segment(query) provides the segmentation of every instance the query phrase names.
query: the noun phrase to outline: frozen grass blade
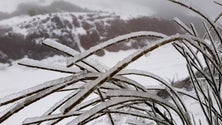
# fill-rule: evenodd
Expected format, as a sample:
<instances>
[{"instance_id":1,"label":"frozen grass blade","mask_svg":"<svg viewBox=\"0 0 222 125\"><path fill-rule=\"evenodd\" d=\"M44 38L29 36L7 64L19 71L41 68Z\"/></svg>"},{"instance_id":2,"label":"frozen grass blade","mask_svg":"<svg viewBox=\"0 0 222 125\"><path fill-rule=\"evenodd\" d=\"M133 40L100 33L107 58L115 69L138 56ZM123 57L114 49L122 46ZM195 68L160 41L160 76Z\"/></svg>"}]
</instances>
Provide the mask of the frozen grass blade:
<instances>
[{"instance_id":1,"label":"frozen grass blade","mask_svg":"<svg viewBox=\"0 0 222 125\"><path fill-rule=\"evenodd\" d=\"M26 97L39 92L51 87L55 86L61 83L65 83L64 82L72 80L73 76L72 75L64 78L61 78L50 81L44 83L30 88L23 91L22 91L12 94L0 99L0 106L1 106L14 102L18 100Z\"/></svg>"},{"instance_id":2,"label":"frozen grass blade","mask_svg":"<svg viewBox=\"0 0 222 125\"><path fill-rule=\"evenodd\" d=\"M94 74L82 75L84 74L80 74L73 76L71 80L70 81L66 81L64 82L49 88L39 92L33 95L26 97L18 102L18 103L15 104L2 112L1 111L0 118L0 123L1 123L7 119L12 115L29 105L53 93L54 92L67 86L73 84L78 81L84 79L88 77L89 78L95 78L95 75Z\"/></svg>"},{"instance_id":3,"label":"frozen grass blade","mask_svg":"<svg viewBox=\"0 0 222 125\"><path fill-rule=\"evenodd\" d=\"M221 6L222 6L222 3L215 1L213 2L217 4Z\"/></svg>"},{"instance_id":4,"label":"frozen grass blade","mask_svg":"<svg viewBox=\"0 0 222 125\"><path fill-rule=\"evenodd\" d=\"M176 23L188 33L191 35L194 35L193 31L187 26L185 26L187 25L183 23L179 18L175 17L174 20Z\"/></svg>"},{"instance_id":5,"label":"frozen grass blade","mask_svg":"<svg viewBox=\"0 0 222 125\"><path fill-rule=\"evenodd\" d=\"M136 60L145 54L161 46L177 40L185 39L185 37L181 37L180 35L176 35L174 36L168 37L157 42L158 43L150 47L145 47L142 49L136 52L124 59L118 63L112 68L107 71L106 73L101 75L100 77L93 81L88 85L79 93L71 100L64 106L66 107L65 110L62 112L66 113L70 111L73 107L82 101L91 93L93 92L96 87L101 85L105 82L111 77L112 77L127 66L129 64Z\"/></svg>"},{"instance_id":6,"label":"frozen grass blade","mask_svg":"<svg viewBox=\"0 0 222 125\"><path fill-rule=\"evenodd\" d=\"M35 117L33 118L28 118L23 121L23 125L27 125L39 123L47 121L49 121L61 118L63 119L69 117L81 115L83 113L87 111L74 111L76 112L71 112L65 115L61 113L59 114L54 114L46 116Z\"/></svg>"},{"instance_id":7,"label":"frozen grass blade","mask_svg":"<svg viewBox=\"0 0 222 125\"><path fill-rule=\"evenodd\" d=\"M209 17L208 18L206 14L204 14L198 10L194 8L179 1L175 0L167 0L177 4L190 10L204 18L212 27L215 31L218 37L222 44L222 37L214 22L212 21L211 20Z\"/></svg>"},{"instance_id":8,"label":"frozen grass blade","mask_svg":"<svg viewBox=\"0 0 222 125\"><path fill-rule=\"evenodd\" d=\"M117 38L112 39L100 44L93 47L92 47L84 52L76 56L75 57L68 60L67 65L69 67L76 63L77 62L84 59L100 50L104 49L105 48L113 45L116 44L121 43L119 42L129 41L129 39L132 39L140 37L149 37L147 36L151 37L162 38L166 36L166 35L160 33L145 31L141 31L139 32L135 32L128 34L116 37Z\"/></svg>"},{"instance_id":9,"label":"frozen grass blade","mask_svg":"<svg viewBox=\"0 0 222 125\"><path fill-rule=\"evenodd\" d=\"M28 67L36 68L41 69L52 71L54 71L64 73L68 73L73 74L77 73L78 69L76 68L72 68L74 67L67 68L66 66L58 65L52 64L54 65L50 64L50 65L42 63L42 62L35 60L28 59L24 59L22 60L17 64L22 65Z\"/></svg>"},{"instance_id":10,"label":"frozen grass blade","mask_svg":"<svg viewBox=\"0 0 222 125\"><path fill-rule=\"evenodd\" d=\"M42 44L57 50L62 52L70 56L74 57L78 55L79 53L79 52L62 44L59 43L52 39L47 39L43 41ZM85 68L85 64L86 65L99 72L104 71L105 68L103 66L102 68L95 65L88 61L82 61L82 63L77 63L76 66L77 66L84 69L88 69L89 68ZM90 69L89 71L91 71Z\"/></svg>"}]
</instances>

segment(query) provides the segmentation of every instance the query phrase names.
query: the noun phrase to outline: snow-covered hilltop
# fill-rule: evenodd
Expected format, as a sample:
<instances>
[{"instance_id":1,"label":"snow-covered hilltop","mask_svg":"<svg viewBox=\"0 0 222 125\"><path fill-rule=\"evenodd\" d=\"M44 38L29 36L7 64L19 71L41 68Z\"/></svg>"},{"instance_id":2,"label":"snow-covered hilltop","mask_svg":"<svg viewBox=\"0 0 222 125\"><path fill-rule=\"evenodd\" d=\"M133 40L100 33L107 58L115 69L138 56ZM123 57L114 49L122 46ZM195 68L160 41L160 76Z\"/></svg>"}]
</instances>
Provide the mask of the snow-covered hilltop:
<instances>
[{"instance_id":1,"label":"snow-covered hilltop","mask_svg":"<svg viewBox=\"0 0 222 125\"><path fill-rule=\"evenodd\" d=\"M4 20L0 21L0 62L4 63L9 61L23 58L25 56L36 59L42 59L51 56L55 54L61 54L54 51L46 47L40 45L42 39L48 38L52 38L78 51L84 50L102 42L120 35L132 32L139 31L157 31L169 35L174 34L182 31L173 21L155 18L147 17L141 17L129 19L123 19L119 16L115 14L110 13L98 12L61 12L59 13L44 14L33 16L19 16ZM124 45L112 47L107 49L109 51L113 51L126 50L134 48L138 48L144 45L144 40L139 39L140 42L131 42L131 44ZM104 50L96 53L101 56L104 55Z\"/></svg>"}]
</instances>

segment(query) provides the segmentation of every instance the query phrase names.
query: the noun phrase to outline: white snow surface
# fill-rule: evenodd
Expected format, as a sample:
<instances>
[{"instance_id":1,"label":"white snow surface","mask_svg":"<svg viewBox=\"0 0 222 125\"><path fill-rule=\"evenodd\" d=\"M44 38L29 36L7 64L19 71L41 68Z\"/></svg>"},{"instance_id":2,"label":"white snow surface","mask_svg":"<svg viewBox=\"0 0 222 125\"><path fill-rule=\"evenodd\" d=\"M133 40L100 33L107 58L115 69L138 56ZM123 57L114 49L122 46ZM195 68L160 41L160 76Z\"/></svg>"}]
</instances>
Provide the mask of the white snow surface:
<instances>
[{"instance_id":1,"label":"white snow surface","mask_svg":"<svg viewBox=\"0 0 222 125\"><path fill-rule=\"evenodd\" d=\"M51 25L52 22L48 22L40 25L41 24L37 21L46 19L50 16L48 14L44 14L42 15L32 16L24 15L12 17L13 18L5 19L0 21L0 26L7 26L11 27L14 32L17 33L23 34L25 37L30 31L31 33L34 29L39 28L48 27L44 29L49 29L48 24L49 25ZM84 16L88 14L86 13L79 13L75 12L77 13L55 13L51 14L54 15L58 16L62 19L71 22L73 21L71 16L73 15L77 17L77 16L81 15ZM78 34L84 34L84 29L77 29L73 28L72 31ZM34 25L32 27L28 28L23 27L23 24L27 24L27 22L30 23L30 25ZM56 34L61 34L61 30L57 29L59 30L54 30L52 31ZM31 23L36 23L34 24Z\"/></svg>"},{"instance_id":2,"label":"white snow surface","mask_svg":"<svg viewBox=\"0 0 222 125\"><path fill-rule=\"evenodd\" d=\"M167 80L174 79L178 80L187 77L188 73L185 66L186 62L178 52L170 45L166 45L161 47L149 54L142 57L142 58L131 64L126 68L131 69L138 69L148 71L160 76ZM67 76L70 74L59 73L55 72L29 68L17 65L15 61L11 66L1 64L0 67L5 67L0 69L0 80L1 78L0 87L1 85L0 92L0 98L1 98L9 94L14 93L19 91L42 83L46 81L52 80L58 78ZM55 103L68 94L68 93L59 93L53 94L31 105L19 112L14 115L6 121L1 124L3 125L9 125L22 124L22 122L25 118L30 117L40 116L49 108ZM119 61L127 56L131 53L135 52L137 50L130 50L126 51L121 51L117 53L113 53L107 52L104 57L99 57L94 55L89 57L96 61L100 61L101 62L109 67L113 66ZM188 110L194 112L198 118L203 118L200 108L196 102L188 98L182 97L186 99L186 103L189 107ZM61 56L55 56L41 61L45 63L52 64L66 64L66 58ZM139 78L134 76L137 81L140 82L147 87L151 86L160 86L152 80L145 78ZM109 120L105 117L101 117L98 121L94 121L88 125L95 124L99 124L104 125L109 124ZM126 119L124 118L117 122L121 124L126 124ZM1 112L4 109L0 109ZM61 123L61 125L65 123Z\"/></svg>"}]
</instances>

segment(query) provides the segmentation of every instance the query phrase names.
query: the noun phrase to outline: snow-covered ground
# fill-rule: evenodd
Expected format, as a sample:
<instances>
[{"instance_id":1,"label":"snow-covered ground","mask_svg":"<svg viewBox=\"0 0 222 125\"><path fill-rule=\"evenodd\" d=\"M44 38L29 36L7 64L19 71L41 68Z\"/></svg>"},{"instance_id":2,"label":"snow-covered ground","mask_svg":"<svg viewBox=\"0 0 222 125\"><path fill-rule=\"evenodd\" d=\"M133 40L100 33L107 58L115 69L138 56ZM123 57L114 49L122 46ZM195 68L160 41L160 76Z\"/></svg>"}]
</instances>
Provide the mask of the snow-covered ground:
<instances>
[{"instance_id":1,"label":"snow-covered ground","mask_svg":"<svg viewBox=\"0 0 222 125\"><path fill-rule=\"evenodd\" d=\"M171 45L166 45L156 50L149 54L143 56L143 57L129 65L127 68L132 69L138 69L148 71L158 75L168 80L173 80L171 79L179 80L187 77L188 75L185 64L186 64L185 60L182 57ZM13 92L25 89L44 82L44 81L48 81L57 78L67 76L68 74L54 72L37 69L28 68L23 66L17 65L18 61L13 62L12 66L5 64L0 64L0 76L1 80L0 87L1 85L0 92L0 97L2 97ZM90 58L94 61L98 61L111 68L113 66L119 61L123 59L136 50L130 50L126 51L121 51L117 53L106 52L105 56L101 57L93 56ZM56 56L41 61L44 63L53 63L57 64L66 65L66 58L61 56ZM147 84L144 79L140 79L140 82Z\"/></svg>"},{"instance_id":2,"label":"snow-covered ground","mask_svg":"<svg viewBox=\"0 0 222 125\"><path fill-rule=\"evenodd\" d=\"M145 55L140 59L133 63L126 68L133 69L139 69L148 71L156 74L162 77L167 80L175 79L177 80L182 79L188 76L188 74L185 66L186 62L178 52L170 45L165 46L161 47L149 54ZM12 93L34 86L53 79L63 77L70 74L66 74L29 68L17 65L17 61L15 61L12 66L5 65L1 64L0 67L0 80L1 78L0 87L1 85L0 92L0 98ZM33 104L16 114L4 122L2 125L10 125L21 124L24 119L28 117L40 116L40 115L61 98L67 94L61 93L56 93L39 101L39 102ZM91 56L92 60L101 62L109 67L113 66L119 61L124 58L128 55L137 50L131 50L127 51L121 51L117 53L112 53L106 52L106 55L103 57ZM50 63L48 64L57 63L64 65L66 64L66 58L61 56L57 56L43 60L44 63ZM134 77L145 86L156 86L157 84L153 81L149 79L142 78L138 78ZM1 107L0 111L4 110ZM106 120L103 122L107 122Z\"/></svg>"}]
</instances>

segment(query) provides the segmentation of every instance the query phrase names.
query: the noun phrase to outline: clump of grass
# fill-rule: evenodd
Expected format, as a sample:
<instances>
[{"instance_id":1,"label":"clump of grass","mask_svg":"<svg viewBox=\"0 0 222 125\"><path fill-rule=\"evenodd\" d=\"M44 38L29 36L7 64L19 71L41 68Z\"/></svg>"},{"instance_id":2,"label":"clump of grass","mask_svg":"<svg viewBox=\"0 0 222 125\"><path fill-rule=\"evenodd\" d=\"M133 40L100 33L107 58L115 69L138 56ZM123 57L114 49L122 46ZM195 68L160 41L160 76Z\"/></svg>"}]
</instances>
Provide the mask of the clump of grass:
<instances>
[{"instance_id":1,"label":"clump of grass","mask_svg":"<svg viewBox=\"0 0 222 125\"><path fill-rule=\"evenodd\" d=\"M48 122L48 124L55 124L67 118L73 118L66 124L70 125L75 124L85 124L101 117L107 115L111 124L115 124L115 118L116 114L127 115L159 124L173 125L177 124L190 125L196 125L195 117L192 113L188 111L186 106L181 98L181 94L190 97L198 102L204 114L206 120L200 118L200 124L206 121L210 125L218 125L222 124L222 105L221 92L222 68L220 47L222 40L220 33L220 26L216 23L222 15L221 14L213 21L196 9L178 1L172 0L168 0L172 2L189 9L203 17L206 21L202 23L206 31L205 36L198 36L193 23L188 26L175 17L175 21L188 33L169 36L159 33L146 31L136 32L120 36L95 46L81 53L61 44L49 39L43 41L43 45L49 46L66 54L70 57L66 66L62 66L43 64L38 61L28 59L19 63L20 65L65 73L69 73L71 76L50 81L20 92L8 96L4 98L0 99L0 107L14 102L14 105L3 111L0 115L0 123L2 123L14 114L29 105L53 93L59 92L70 91L71 93L57 102L41 116L28 118L24 120L23 125L34 124L40 124L44 122ZM144 55L167 44L172 44L187 61L187 68L191 77L186 79L186 84L191 83L196 95L192 95L180 89L175 88L175 85L172 85L161 77L147 71L125 69L126 66L135 61ZM91 61L88 57L105 48L121 42L127 42L131 39L150 36L158 40L151 45L146 46L130 55L116 64L110 70L96 62ZM152 78L165 86L165 89L161 88L164 92L169 94L169 98L162 98L156 95L152 90L148 89L137 81L130 78L129 75L135 75ZM59 109L60 113L54 112ZM87 98L92 95L94 98ZM214 3L221 5L219 2ZM173 117L178 115L178 118Z\"/></svg>"}]
</instances>

